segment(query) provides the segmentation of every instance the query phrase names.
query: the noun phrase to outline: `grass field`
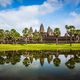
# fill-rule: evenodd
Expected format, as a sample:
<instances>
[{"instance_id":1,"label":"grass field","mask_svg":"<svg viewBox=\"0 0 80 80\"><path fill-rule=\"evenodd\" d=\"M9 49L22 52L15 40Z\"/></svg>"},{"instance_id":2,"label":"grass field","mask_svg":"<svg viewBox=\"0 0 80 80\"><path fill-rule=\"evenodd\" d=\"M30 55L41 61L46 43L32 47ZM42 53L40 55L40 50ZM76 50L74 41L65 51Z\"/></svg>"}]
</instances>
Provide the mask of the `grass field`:
<instances>
[{"instance_id":1,"label":"grass field","mask_svg":"<svg viewBox=\"0 0 80 80\"><path fill-rule=\"evenodd\" d=\"M80 50L80 44L72 44L72 46L69 45L71 44L57 44L59 45L53 44L0 44L0 51L7 50L5 51L10 50L71 50L69 49L74 50Z\"/></svg>"}]
</instances>

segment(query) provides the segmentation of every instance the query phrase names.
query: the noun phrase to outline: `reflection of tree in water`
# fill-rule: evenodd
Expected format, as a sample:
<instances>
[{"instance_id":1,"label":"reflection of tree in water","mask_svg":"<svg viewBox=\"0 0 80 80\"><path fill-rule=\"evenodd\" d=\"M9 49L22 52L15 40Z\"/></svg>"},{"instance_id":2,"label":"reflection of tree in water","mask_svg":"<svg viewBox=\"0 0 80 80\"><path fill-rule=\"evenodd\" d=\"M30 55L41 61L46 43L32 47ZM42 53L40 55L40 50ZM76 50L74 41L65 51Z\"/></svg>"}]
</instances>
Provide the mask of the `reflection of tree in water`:
<instances>
[{"instance_id":1,"label":"reflection of tree in water","mask_svg":"<svg viewBox=\"0 0 80 80\"><path fill-rule=\"evenodd\" d=\"M28 57L30 58L30 62L33 63L33 56Z\"/></svg>"},{"instance_id":2,"label":"reflection of tree in water","mask_svg":"<svg viewBox=\"0 0 80 80\"><path fill-rule=\"evenodd\" d=\"M80 58L77 53L76 55L75 53L74 58L74 59L76 63L80 63Z\"/></svg>"},{"instance_id":3,"label":"reflection of tree in water","mask_svg":"<svg viewBox=\"0 0 80 80\"><path fill-rule=\"evenodd\" d=\"M36 51L32 52L33 56L35 59L35 60L39 59L40 55L40 52L34 52Z\"/></svg>"},{"instance_id":4,"label":"reflection of tree in water","mask_svg":"<svg viewBox=\"0 0 80 80\"><path fill-rule=\"evenodd\" d=\"M71 57L65 64L69 69L74 69L75 68L75 64L78 63L80 63L80 58L79 57L80 51L75 51L69 50L71 51L67 53L69 54L73 54L74 56L75 57Z\"/></svg>"},{"instance_id":5,"label":"reflection of tree in water","mask_svg":"<svg viewBox=\"0 0 80 80\"><path fill-rule=\"evenodd\" d=\"M50 65L51 60L52 62L53 56L54 55L51 55L47 54L47 60Z\"/></svg>"},{"instance_id":6,"label":"reflection of tree in water","mask_svg":"<svg viewBox=\"0 0 80 80\"><path fill-rule=\"evenodd\" d=\"M64 54L62 55L69 56L67 55L72 55L68 61L66 60L68 62L65 62L65 65L70 69L74 69L75 67L75 63L80 63L80 51L70 51L72 50L68 51L58 51L58 49L55 53L55 51L53 52L47 51L49 52L45 51L1 51L0 54L0 63L1 65L7 63L7 64L10 63L13 65L14 65L19 62L20 62L20 58L22 54L23 55L26 57L23 61L23 64L26 66L28 66L33 63L33 59L34 59L36 60L34 61L39 60L42 67L44 64L45 59L47 59L47 61L50 65L51 61L53 61L53 63L56 67L60 66L61 60L59 59L59 55ZM53 57L53 56L55 56L54 60ZM66 57L67 60L69 58ZM56 54L53 54L54 53Z\"/></svg>"},{"instance_id":7,"label":"reflection of tree in water","mask_svg":"<svg viewBox=\"0 0 80 80\"><path fill-rule=\"evenodd\" d=\"M57 67L59 67L61 62L61 60L57 57L59 57L59 53L61 53L57 50L55 54L55 59L53 59L53 64Z\"/></svg>"},{"instance_id":8,"label":"reflection of tree in water","mask_svg":"<svg viewBox=\"0 0 80 80\"><path fill-rule=\"evenodd\" d=\"M55 56L55 57L59 57L59 53L60 53L57 49Z\"/></svg>"},{"instance_id":9,"label":"reflection of tree in water","mask_svg":"<svg viewBox=\"0 0 80 80\"><path fill-rule=\"evenodd\" d=\"M23 63L26 67L30 65L30 60L31 59L25 58L23 62Z\"/></svg>"},{"instance_id":10,"label":"reflection of tree in water","mask_svg":"<svg viewBox=\"0 0 80 80\"><path fill-rule=\"evenodd\" d=\"M63 53L66 59L68 56L68 52L63 52Z\"/></svg>"},{"instance_id":11,"label":"reflection of tree in water","mask_svg":"<svg viewBox=\"0 0 80 80\"><path fill-rule=\"evenodd\" d=\"M11 64L15 65L17 62L20 62L20 57L19 56L15 54L15 56L14 54L11 58Z\"/></svg>"},{"instance_id":12,"label":"reflection of tree in water","mask_svg":"<svg viewBox=\"0 0 80 80\"><path fill-rule=\"evenodd\" d=\"M4 52L6 51L1 51L0 54L0 56L3 56L4 57L6 53Z\"/></svg>"},{"instance_id":13,"label":"reflection of tree in water","mask_svg":"<svg viewBox=\"0 0 80 80\"><path fill-rule=\"evenodd\" d=\"M60 59L56 57L53 61L53 62L56 67L60 67L59 66L61 62L61 60Z\"/></svg>"},{"instance_id":14,"label":"reflection of tree in water","mask_svg":"<svg viewBox=\"0 0 80 80\"><path fill-rule=\"evenodd\" d=\"M80 56L80 52L79 50L77 54L78 56L79 58Z\"/></svg>"},{"instance_id":15,"label":"reflection of tree in water","mask_svg":"<svg viewBox=\"0 0 80 80\"><path fill-rule=\"evenodd\" d=\"M12 51L11 53L7 53L6 56L5 62L8 63L12 63L10 64L14 65L18 62L20 62L20 54L17 53L19 52Z\"/></svg>"},{"instance_id":16,"label":"reflection of tree in water","mask_svg":"<svg viewBox=\"0 0 80 80\"><path fill-rule=\"evenodd\" d=\"M74 69L75 67L75 62L74 58L70 58L65 64L69 69Z\"/></svg>"},{"instance_id":17,"label":"reflection of tree in water","mask_svg":"<svg viewBox=\"0 0 80 80\"><path fill-rule=\"evenodd\" d=\"M4 64L5 63L5 59L4 58L0 56L0 64Z\"/></svg>"}]
</instances>

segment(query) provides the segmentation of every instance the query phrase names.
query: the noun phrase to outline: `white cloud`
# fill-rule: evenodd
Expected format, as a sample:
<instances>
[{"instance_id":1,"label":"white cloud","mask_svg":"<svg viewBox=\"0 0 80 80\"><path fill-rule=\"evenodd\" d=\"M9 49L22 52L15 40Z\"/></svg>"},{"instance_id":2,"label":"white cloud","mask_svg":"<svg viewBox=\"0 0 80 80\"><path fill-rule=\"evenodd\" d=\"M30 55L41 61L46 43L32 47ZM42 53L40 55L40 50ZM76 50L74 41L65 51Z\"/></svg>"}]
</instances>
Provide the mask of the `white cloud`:
<instances>
[{"instance_id":1,"label":"white cloud","mask_svg":"<svg viewBox=\"0 0 80 80\"><path fill-rule=\"evenodd\" d=\"M76 26L76 28L80 28L80 14L75 12L76 11L74 11L70 13L71 18L68 18L65 22L65 24L72 25Z\"/></svg>"},{"instance_id":2,"label":"white cloud","mask_svg":"<svg viewBox=\"0 0 80 80\"><path fill-rule=\"evenodd\" d=\"M43 3L40 7L40 10L41 14L44 14L53 12L57 10L62 7L62 3L61 3L57 0L47 0L47 1Z\"/></svg>"},{"instance_id":3,"label":"white cloud","mask_svg":"<svg viewBox=\"0 0 80 80\"><path fill-rule=\"evenodd\" d=\"M35 30L35 28L38 29L41 22L40 23L39 17L45 14L45 15L58 9L62 6L60 4L59 6L58 0L57 1L56 3L56 0L52 1L54 0L49 0L45 2L41 5L37 5L27 6L21 6L17 9L13 10L14 9L10 10L4 10L0 11L0 28L7 29L9 29L14 28L20 32L21 32L23 28L32 26ZM8 2L5 4L8 5ZM6 1L8 0L4 0Z\"/></svg>"},{"instance_id":4,"label":"white cloud","mask_svg":"<svg viewBox=\"0 0 80 80\"><path fill-rule=\"evenodd\" d=\"M38 15L38 10L36 6L27 6L29 7L25 6L20 7L18 10L9 10L5 11L7 10L1 11L0 12L0 28L9 29L14 28L18 30L18 31L22 31L23 28L32 26L37 27L38 26L40 21L39 22Z\"/></svg>"},{"instance_id":5,"label":"white cloud","mask_svg":"<svg viewBox=\"0 0 80 80\"><path fill-rule=\"evenodd\" d=\"M0 6L5 7L12 4L12 0L0 0Z\"/></svg>"},{"instance_id":6,"label":"white cloud","mask_svg":"<svg viewBox=\"0 0 80 80\"><path fill-rule=\"evenodd\" d=\"M77 17L79 15L74 11L69 14L72 16Z\"/></svg>"},{"instance_id":7,"label":"white cloud","mask_svg":"<svg viewBox=\"0 0 80 80\"><path fill-rule=\"evenodd\" d=\"M25 6L21 6L17 9L13 10L14 9L10 10L4 10L0 11L0 28L7 29L15 28L17 31L21 32L23 28L28 27L28 28L32 26L34 30L35 29L39 29L39 28L41 21L40 22L39 17L43 15L43 16L46 15L47 17L47 14L55 11L59 9L63 6L63 3L61 1L57 0L48 0L43 3L44 4L39 5ZM68 19L68 18L64 21L63 22L63 23L57 26L56 24L54 25L52 26L54 27L56 25L56 27L60 27L63 31L63 26L64 28L63 24L66 25L66 24L70 24L78 26L80 25L79 22L80 24L80 14L78 14L74 11L70 13L70 17L71 15L72 17ZM0 5L4 6L11 5L12 0L0 0ZM70 3L71 0L63 0L65 1L69 1L67 2L65 3ZM77 3L79 3L78 0L77 1ZM5 2L2 2L3 1Z\"/></svg>"}]
</instances>

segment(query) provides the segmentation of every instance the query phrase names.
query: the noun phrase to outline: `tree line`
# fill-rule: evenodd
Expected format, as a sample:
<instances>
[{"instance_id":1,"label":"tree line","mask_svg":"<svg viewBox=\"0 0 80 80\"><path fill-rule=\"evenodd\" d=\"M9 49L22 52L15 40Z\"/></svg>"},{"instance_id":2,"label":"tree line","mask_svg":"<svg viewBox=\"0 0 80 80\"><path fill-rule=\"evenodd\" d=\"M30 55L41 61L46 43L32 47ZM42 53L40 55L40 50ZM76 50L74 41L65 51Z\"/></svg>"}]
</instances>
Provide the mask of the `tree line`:
<instances>
[{"instance_id":1,"label":"tree line","mask_svg":"<svg viewBox=\"0 0 80 80\"><path fill-rule=\"evenodd\" d=\"M8 30L0 29L0 43L5 43L5 41L8 42L11 40L13 43L14 44L18 42L16 41L21 39L21 38L25 40L26 44L27 42L27 40L32 38L33 39L36 41L38 40L42 41L43 35L45 32L43 23L42 25L41 23L39 31L37 31L36 28L34 32L32 27L28 28L27 27L22 30L22 35L23 33L22 37L19 32L14 29ZM70 37L70 46L72 42L72 40L73 36L76 43L77 42L80 40L80 29L76 29L76 27L72 25L65 25L66 31L66 33L64 34L67 40L67 37ZM49 36L54 36L56 39L56 44L58 44L58 39L61 35L61 33L60 28L55 28L53 29L55 30L51 29L51 27L48 27L47 30L46 34Z\"/></svg>"}]
</instances>

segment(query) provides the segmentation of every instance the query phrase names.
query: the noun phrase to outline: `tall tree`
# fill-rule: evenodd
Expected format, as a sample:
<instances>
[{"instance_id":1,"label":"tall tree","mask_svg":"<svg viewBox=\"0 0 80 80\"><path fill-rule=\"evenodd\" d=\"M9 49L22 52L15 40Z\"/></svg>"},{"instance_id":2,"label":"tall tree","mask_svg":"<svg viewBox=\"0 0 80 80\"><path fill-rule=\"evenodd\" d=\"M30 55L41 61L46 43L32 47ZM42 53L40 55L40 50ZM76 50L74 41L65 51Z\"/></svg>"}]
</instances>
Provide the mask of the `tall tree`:
<instances>
[{"instance_id":1,"label":"tall tree","mask_svg":"<svg viewBox=\"0 0 80 80\"><path fill-rule=\"evenodd\" d=\"M8 44L9 42L9 40L11 36L10 35L10 31L9 30L5 30L5 39Z\"/></svg>"},{"instance_id":2,"label":"tall tree","mask_svg":"<svg viewBox=\"0 0 80 80\"><path fill-rule=\"evenodd\" d=\"M26 42L27 44L27 38L29 33L29 29L28 28L24 28L22 32Z\"/></svg>"},{"instance_id":3,"label":"tall tree","mask_svg":"<svg viewBox=\"0 0 80 80\"><path fill-rule=\"evenodd\" d=\"M39 31L40 33L44 33L44 25L42 23L40 26L40 30Z\"/></svg>"},{"instance_id":4,"label":"tall tree","mask_svg":"<svg viewBox=\"0 0 80 80\"><path fill-rule=\"evenodd\" d=\"M67 24L65 27L69 36L70 36L70 47L72 44L72 38L74 35L75 31L75 27L72 25L68 26Z\"/></svg>"},{"instance_id":5,"label":"tall tree","mask_svg":"<svg viewBox=\"0 0 80 80\"><path fill-rule=\"evenodd\" d=\"M10 33L12 40L13 38L13 43L17 43L15 42L20 38L20 34L14 29L11 29Z\"/></svg>"},{"instance_id":6,"label":"tall tree","mask_svg":"<svg viewBox=\"0 0 80 80\"><path fill-rule=\"evenodd\" d=\"M4 34L4 30L2 29L0 29L0 39L1 43L4 43L4 38L5 38Z\"/></svg>"},{"instance_id":7,"label":"tall tree","mask_svg":"<svg viewBox=\"0 0 80 80\"><path fill-rule=\"evenodd\" d=\"M54 31L54 35L56 38L56 44L58 44L58 38L61 34L61 32L59 28L55 28Z\"/></svg>"}]
</instances>

